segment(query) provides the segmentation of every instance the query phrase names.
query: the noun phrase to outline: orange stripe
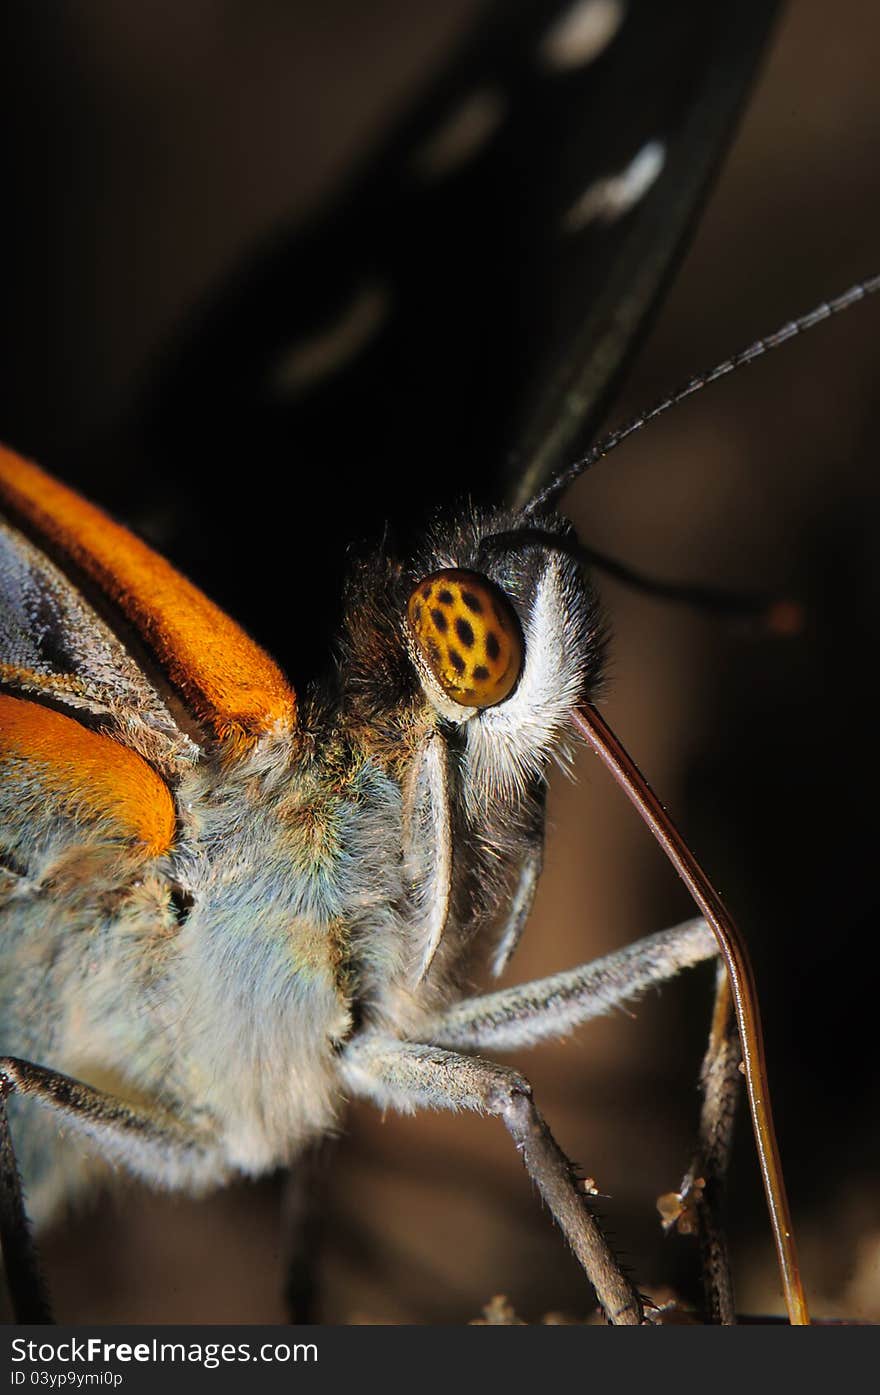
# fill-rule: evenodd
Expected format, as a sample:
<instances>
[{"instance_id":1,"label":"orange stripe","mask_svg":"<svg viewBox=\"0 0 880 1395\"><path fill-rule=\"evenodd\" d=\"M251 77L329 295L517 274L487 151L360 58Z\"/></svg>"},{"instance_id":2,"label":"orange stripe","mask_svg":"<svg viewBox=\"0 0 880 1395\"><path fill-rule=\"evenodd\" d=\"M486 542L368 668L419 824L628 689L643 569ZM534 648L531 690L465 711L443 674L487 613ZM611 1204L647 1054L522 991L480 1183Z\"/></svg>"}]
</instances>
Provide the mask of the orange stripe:
<instances>
[{"instance_id":1,"label":"orange stripe","mask_svg":"<svg viewBox=\"0 0 880 1395\"><path fill-rule=\"evenodd\" d=\"M0 694L0 770L8 775L10 763L22 760L49 795L60 801L65 811L88 819L106 819L116 825L123 837L137 839L151 856L170 850L175 834L175 809L169 789L153 770L137 753L57 712L28 701Z\"/></svg>"},{"instance_id":2,"label":"orange stripe","mask_svg":"<svg viewBox=\"0 0 880 1395\"><path fill-rule=\"evenodd\" d=\"M34 465L0 446L0 497L88 575L111 598L159 660L168 677L194 711L219 737L245 741L271 728L278 721L292 726L296 713L295 695L277 664L216 605L136 536Z\"/></svg>"}]
</instances>

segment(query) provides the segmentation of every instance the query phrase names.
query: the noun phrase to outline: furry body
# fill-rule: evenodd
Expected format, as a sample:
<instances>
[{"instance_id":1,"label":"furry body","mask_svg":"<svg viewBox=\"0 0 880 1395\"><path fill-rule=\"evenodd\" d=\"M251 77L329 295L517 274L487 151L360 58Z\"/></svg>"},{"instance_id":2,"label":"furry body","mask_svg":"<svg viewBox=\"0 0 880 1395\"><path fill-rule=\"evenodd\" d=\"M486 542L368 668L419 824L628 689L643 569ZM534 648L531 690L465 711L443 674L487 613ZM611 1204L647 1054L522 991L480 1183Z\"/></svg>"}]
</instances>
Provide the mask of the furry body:
<instances>
[{"instance_id":1,"label":"furry body","mask_svg":"<svg viewBox=\"0 0 880 1395\"><path fill-rule=\"evenodd\" d=\"M0 1053L60 1071L187 1131L193 1148L143 1149L137 1139L96 1146L86 1123L64 1128L35 1099L13 1098L12 1129L32 1213L42 1219L93 1175L98 1156L121 1162L155 1184L196 1190L221 1183L235 1171L255 1175L291 1161L310 1140L334 1127L343 1095L339 1054L347 1042L371 1035L413 1038L459 991L467 944L486 929L509 937L510 914L525 918L521 886L542 839L544 769L560 748L570 708L595 687L603 636L592 597L565 547L566 525L548 519L543 545L507 546L486 557L486 538L516 535L515 516L474 514L453 528L438 527L417 557L398 561L378 554L362 563L351 578L337 673L328 690L307 692L295 724L274 718L253 740L217 740L202 710L188 732L177 728L170 701L133 670L112 633L49 561L11 528L6 535L16 574L49 609L49 623L33 642L28 680L20 663L21 602L6 607L6 679L12 691L50 701L145 756L171 788L178 821L173 844L157 855L59 781L58 769L6 756L0 788ZM441 568L478 566L505 592L521 624L526 653L518 685L506 701L451 723L437 709L415 663L405 621L407 597L420 577ZM427 937L440 943L425 974Z\"/></svg>"}]
</instances>

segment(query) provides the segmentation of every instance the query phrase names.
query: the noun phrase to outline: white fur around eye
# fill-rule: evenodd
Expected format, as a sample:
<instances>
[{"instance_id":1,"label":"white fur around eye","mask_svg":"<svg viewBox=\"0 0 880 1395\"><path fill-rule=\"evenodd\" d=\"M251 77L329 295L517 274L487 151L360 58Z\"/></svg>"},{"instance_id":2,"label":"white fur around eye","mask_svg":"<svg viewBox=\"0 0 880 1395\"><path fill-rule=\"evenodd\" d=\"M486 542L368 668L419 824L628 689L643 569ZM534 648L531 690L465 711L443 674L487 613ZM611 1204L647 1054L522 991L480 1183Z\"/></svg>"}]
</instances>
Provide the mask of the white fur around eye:
<instances>
[{"instance_id":1,"label":"white fur around eye","mask_svg":"<svg viewBox=\"0 0 880 1395\"><path fill-rule=\"evenodd\" d=\"M586 642L589 637L589 620L582 586L572 573L571 562L551 556L537 588L529 613L524 622L525 660L520 681L508 700L484 711L468 725L466 788L469 802L478 807L494 799L518 800L535 778L541 775L550 757L565 759L563 742L568 729L571 710L583 696L587 665Z\"/></svg>"}]
</instances>

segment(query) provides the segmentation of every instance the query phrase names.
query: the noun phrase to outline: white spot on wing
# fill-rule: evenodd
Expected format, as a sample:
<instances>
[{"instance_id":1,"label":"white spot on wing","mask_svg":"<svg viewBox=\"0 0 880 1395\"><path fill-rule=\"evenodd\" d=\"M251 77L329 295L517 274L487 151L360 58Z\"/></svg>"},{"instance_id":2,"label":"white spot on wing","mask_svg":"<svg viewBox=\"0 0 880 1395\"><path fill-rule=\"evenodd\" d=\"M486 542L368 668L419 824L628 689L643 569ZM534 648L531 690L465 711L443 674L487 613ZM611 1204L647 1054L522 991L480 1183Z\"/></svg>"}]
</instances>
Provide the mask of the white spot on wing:
<instances>
[{"instance_id":1,"label":"white spot on wing","mask_svg":"<svg viewBox=\"0 0 880 1395\"><path fill-rule=\"evenodd\" d=\"M474 91L455 108L416 153L414 160L415 171L424 178L435 179L445 176L459 168L476 155L489 141L502 122L506 109L506 103L502 93L486 87Z\"/></svg>"},{"instance_id":2,"label":"white spot on wing","mask_svg":"<svg viewBox=\"0 0 880 1395\"><path fill-rule=\"evenodd\" d=\"M335 321L311 337L297 342L280 355L271 376L271 387L278 396L299 395L342 368L364 349L371 339L378 333L388 316L390 308L390 296L384 288L375 284L366 284L359 289Z\"/></svg>"},{"instance_id":3,"label":"white spot on wing","mask_svg":"<svg viewBox=\"0 0 880 1395\"><path fill-rule=\"evenodd\" d=\"M625 6L621 0L576 0L548 30L541 42L539 53L542 62L548 67L559 70L568 70L591 63L605 50L617 33L624 18Z\"/></svg>"},{"instance_id":4,"label":"white spot on wing","mask_svg":"<svg viewBox=\"0 0 880 1395\"><path fill-rule=\"evenodd\" d=\"M666 161L666 147L662 141L650 141L641 149L626 168L618 174L600 178L589 186L568 211L563 220L563 227L566 232L576 232L593 222L610 223L625 214L641 200L660 175Z\"/></svg>"}]
</instances>

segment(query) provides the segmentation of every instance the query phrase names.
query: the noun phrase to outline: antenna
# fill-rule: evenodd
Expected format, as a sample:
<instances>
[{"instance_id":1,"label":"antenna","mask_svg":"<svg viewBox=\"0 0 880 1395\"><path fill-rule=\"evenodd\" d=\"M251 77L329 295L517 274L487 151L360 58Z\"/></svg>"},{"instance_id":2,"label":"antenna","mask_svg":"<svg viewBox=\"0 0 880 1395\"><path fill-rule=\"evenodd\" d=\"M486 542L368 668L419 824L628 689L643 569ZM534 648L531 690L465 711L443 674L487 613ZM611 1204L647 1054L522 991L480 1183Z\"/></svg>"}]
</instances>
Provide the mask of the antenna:
<instances>
[{"instance_id":1,"label":"antenna","mask_svg":"<svg viewBox=\"0 0 880 1395\"><path fill-rule=\"evenodd\" d=\"M523 516L530 517L548 505L554 504L563 491L581 475L651 421L720 378L746 365L804 332L859 303L880 289L880 273L857 283L835 298L821 303L805 314L786 323L774 332L757 340L745 349L722 361L706 372L694 376L687 383L623 426L613 431L596 443L583 457L558 471L545 486L523 508Z\"/></svg>"}]
</instances>

